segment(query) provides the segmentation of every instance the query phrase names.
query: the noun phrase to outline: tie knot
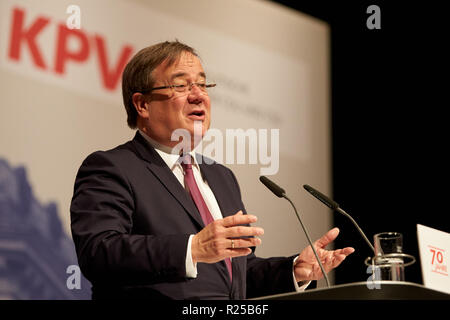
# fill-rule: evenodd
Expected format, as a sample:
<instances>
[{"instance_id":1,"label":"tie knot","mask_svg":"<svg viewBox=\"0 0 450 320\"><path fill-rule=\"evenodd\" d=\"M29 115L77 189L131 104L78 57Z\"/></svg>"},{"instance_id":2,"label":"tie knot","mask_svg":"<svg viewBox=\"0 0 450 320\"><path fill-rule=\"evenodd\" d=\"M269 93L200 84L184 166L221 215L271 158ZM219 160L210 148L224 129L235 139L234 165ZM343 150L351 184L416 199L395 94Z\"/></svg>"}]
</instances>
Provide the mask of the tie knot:
<instances>
[{"instance_id":1,"label":"tie knot","mask_svg":"<svg viewBox=\"0 0 450 320\"><path fill-rule=\"evenodd\" d=\"M188 154L184 154L186 155L180 156L180 163L184 171L185 170L191 170L192 168L192 163L191 165L192 160L190 155Z\"/></svg>"}]
</instances>

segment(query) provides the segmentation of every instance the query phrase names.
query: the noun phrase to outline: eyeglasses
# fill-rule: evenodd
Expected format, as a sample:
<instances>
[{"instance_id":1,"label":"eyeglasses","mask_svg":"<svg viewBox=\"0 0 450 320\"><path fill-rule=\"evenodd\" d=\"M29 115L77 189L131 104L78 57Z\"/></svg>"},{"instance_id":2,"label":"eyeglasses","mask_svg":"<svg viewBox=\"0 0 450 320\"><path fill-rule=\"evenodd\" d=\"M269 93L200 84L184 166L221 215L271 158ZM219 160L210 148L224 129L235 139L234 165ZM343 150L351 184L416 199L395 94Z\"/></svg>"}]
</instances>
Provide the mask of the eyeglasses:
<instances>
[{"instance_id":1,"label":"eyeglasses","mask_svg":"<svg viewBox=\"0 0 450 320\"><path fill-rule=\"evenodd\" d=\"M172 89L177 92L181 93L185 93L190 92L193 86L195 86L199 88L202 92L207 93L207 89L215 87L217 85L214 83L207 84L205 83L189 83L186 81L182 81L179 83L166 86L155 87L150 89L145 92L140 92L143 93L150 92L156 90L168 89Z\"/></svg>"}]
</instances>

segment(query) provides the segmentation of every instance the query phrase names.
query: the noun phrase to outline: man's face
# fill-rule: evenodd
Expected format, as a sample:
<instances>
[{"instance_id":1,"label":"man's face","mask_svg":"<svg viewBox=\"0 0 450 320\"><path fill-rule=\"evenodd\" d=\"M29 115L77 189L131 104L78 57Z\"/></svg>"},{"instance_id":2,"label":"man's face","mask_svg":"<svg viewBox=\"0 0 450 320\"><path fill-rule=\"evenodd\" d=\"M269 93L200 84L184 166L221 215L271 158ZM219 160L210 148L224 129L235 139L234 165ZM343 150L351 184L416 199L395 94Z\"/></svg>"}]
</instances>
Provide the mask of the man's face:
<instances>
[{"instance_id":1,"label":"man's face","mask_svg":"<svg viewBox=\"0 0 450 320\"><path fill-rule=\"evenodd\" d=\"M201 124L201 136L203 137L210 125L210 99L207 93L193 85L190 90L182 93L174 90L170 88L166 89L156 90L151 93L149 104L149 118L145 120L144 125L147 134L152 138L162 144L172 147L178 144L178 141L171 141L171 136L174 130L179 129L187 129L194 140L194 122ZM154 88L164 86L182 83L206 83L205 74L199 59L195 56L185 51L175 63L168 67L165 61L153 71L152 75L155 82Z\"/></svg>"}]
</instances>

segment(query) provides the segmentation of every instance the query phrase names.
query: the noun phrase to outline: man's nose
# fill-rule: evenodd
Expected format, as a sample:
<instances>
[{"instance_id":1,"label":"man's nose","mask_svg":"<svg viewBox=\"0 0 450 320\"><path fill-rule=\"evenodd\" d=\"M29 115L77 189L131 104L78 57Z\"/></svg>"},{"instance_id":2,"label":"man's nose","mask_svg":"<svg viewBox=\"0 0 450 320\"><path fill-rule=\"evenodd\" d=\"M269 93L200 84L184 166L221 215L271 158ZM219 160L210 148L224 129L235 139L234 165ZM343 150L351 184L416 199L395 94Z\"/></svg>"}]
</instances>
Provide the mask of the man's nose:
<instances>
[{"instance_id":1,"label":"man's nose","mask_svg":"<svg viewBox=\"0 0 450 320\"><path fill-rule=\"evenodd\" d=\"M188 93L188 99L189 103L194 104L199 104L203 102L204 98L204 92L194 83L190 85L190 89Z\"/></svg>"}]
</instances>

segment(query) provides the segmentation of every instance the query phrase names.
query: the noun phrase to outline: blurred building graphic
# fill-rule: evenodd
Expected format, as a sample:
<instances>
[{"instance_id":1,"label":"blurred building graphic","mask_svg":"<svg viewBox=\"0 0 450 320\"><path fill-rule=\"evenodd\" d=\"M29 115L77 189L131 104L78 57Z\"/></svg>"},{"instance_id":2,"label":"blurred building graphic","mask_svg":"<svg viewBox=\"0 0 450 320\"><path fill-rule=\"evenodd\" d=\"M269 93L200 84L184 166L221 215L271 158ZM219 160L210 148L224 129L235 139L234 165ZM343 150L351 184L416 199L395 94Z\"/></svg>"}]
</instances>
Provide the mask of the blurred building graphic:
<instances>
[{"instance_id":1,"label":"blurred building graphic","mask_svg":"<svg viewBox=\"0 0 450 320\"><path fill-rule=\"evenodd\" d=\"M71 239L64 231L58 213L58 209L55 203L41 204L35 197L31 186L27 179L26 171L24 167L11 168L5 159L0 159L0 299L52 299L90 299L91 293L91 284L80 274L81 278L78 286L67 285L68 279L75 273L67 271L69 266L77 265L77 260L74 245Z\"/></svg>"}]
</instances>

